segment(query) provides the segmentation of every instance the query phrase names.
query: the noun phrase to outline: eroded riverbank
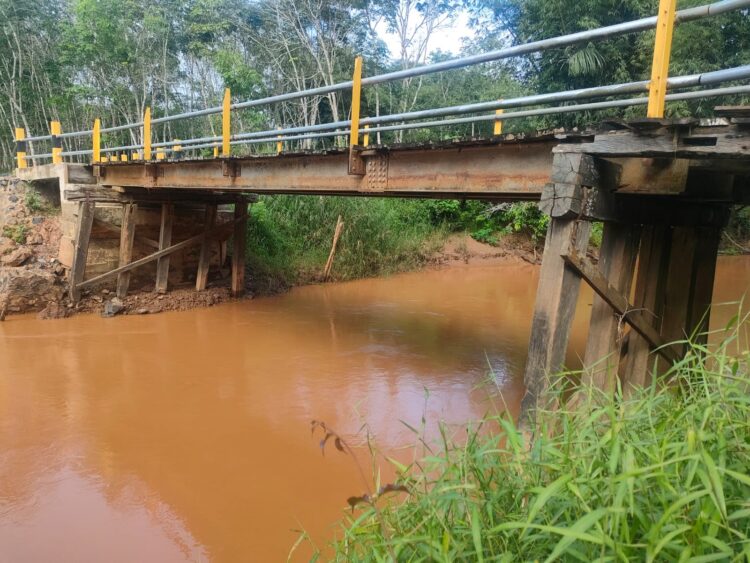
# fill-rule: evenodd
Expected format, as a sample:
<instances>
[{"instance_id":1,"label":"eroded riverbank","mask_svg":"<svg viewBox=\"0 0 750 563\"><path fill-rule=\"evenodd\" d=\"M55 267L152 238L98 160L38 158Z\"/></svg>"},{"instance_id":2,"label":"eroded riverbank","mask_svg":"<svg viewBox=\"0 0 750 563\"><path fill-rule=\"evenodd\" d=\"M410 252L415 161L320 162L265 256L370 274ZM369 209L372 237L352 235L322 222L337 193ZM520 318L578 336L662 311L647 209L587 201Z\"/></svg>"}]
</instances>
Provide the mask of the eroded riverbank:
<instances>
[{"instance_id":1,"label":"eroded riverbank","mask_svg":"<svg viewBox=\"0 0 750 563\"><path fill-rule=\"evenodd\" d=\"M522 376L538 269L526 264L450 268L346 283L297 288L286 294L191 311L107 319L85 314L66 320L40 322L33 316L11 317L0 326L0 543L9 561L148 560L283 561L302 528L320 545L330 538L348 497L363 491L352 462L332 449L324 458L310 432L311 419L323 420L347 437L367 466L362 426L365 422L383 453L408 456L415 437L404 423L419 428L423 415L430 433L441 419L457 430L502 402L515 411L523 393ZM715 300L739 299L750 281L750 260L720 259ZM583 346L590 294L585 292L579 307L568 363L574 364ZM719 327L736 311L736 305L718 308L712 325Z\"/></svg>"}]
</instances>

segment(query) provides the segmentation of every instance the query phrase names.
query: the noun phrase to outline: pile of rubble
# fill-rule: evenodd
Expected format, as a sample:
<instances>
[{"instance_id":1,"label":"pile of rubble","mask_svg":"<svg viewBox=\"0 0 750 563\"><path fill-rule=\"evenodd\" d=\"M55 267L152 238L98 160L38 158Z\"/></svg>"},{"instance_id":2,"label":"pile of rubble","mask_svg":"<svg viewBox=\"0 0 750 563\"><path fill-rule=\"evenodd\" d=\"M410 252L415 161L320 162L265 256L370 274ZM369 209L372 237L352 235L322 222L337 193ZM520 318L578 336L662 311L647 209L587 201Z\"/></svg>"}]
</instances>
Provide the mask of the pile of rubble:
<instances>
[{"instance_id":1,"label":"pile of rubble","mask_svg":"<svg viewBox=\"0 0 750 563\"><path fill-rule=\"evenodd\" d=\"M65 269L56 259L60 235L59 220L53 209L49 209L32 189L16 178L0 177L0 320L8 313L18 313L42 310L53 304L56 309L63 298Z\"/></svg>"}]
</instances>

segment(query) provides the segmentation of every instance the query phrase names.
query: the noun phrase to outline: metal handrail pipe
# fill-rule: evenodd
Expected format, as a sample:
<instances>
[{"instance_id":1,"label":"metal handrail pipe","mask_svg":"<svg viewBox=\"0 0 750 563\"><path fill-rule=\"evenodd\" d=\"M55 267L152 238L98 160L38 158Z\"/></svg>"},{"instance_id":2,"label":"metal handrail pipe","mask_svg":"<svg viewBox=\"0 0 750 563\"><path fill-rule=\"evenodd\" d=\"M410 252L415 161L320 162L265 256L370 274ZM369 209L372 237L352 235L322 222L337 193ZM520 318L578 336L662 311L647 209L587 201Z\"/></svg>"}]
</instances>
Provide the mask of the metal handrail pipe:
<instances>
[{"instance_id":1,"label":"metal handrail pipe","mask_svg":"<svg viewBox=\"0 0 750 563\"><path fill-rule=\"evenodd\" d=\"M656 27L657 17L652 16L637 20L537 41L489 52L394 72L362 78L362 86L371 85L430 74L463 67L510 58L553 48L558 48L598 39L603 39L650 29ZM675 24L682 23L750 7L750 0L724 0L719 2L678 11L675 16ZM352 80L333 85L233 104L231 109L237 109L290 100L313 95L320 95L351 88Z\"/></svg>"},{"instance_id":2,"label":"metal handrail pipe","mask_svg":"<svg viewBox=\"0 0 750 563\"><path fill-rule=\"evenodd\" d=\"M484 102L374 117L361 119L360 124L374 125L396 121L419 119L500 109L506 109L596 97L602 97L647 91L649 81L637 81L628 83L579 89L569 91L544 94L538 94L509 99ZM702 84L714 84L724 81L750 78L750 64L735 68L669 78L668 88L684 88L698 86ZM266 137L273 135L282 135L324 131L332 129L350 127L350 120L307 126L302 126L232 135L234 140L240 140ZM220 138L202 138L199 142L213 142ZM182 145L190 144L191 140L181 142Z\"/></svg>"},{"instance_id":3,"label":"metal handrail pipe","mask_svg":"<svg viewBox=\"0 0 750 563\"><path fill-rule=\"evenodd\" d=\"M220 106L218 107L214 107L177 114L151 119L151 124L156 124L169 122L186 118L196 117L221 113L223 108Z\"/></svg>"},{"instance_id":4,"label":"metal handrail pipe","mask_svg":"<svg viewBox=\"0 0 750 563\"><path fill-rule=\"evenodd\" d=\"M51 135L46 135L42 136L39 136L27 137L23 139L25 143L26 142L44 141L53 139Z\"/></svg>"},{"instance_id":5,"label":"metal handrail pipe","mask_svg":"<svg viewBox=\"0 0 750 563\"><path fill-rule=\"evenodd\" d=\"M490 122L545 115L607 109L648 104L648 97L637 97L628 99L612 100L565 106L559 106L551 108L540 108L496 115L496 114L444 120L440 120L369 128L367 132L372 133L443 126L448 125L468 124L479 122ZM744 85L691 92L672 94L666 96L666 101L678 101L750 93L750 85ZM273 139L268 139L269 143Z\"/></svg>"},{"instance_id":6,"label":"metal handrail pipe","mask_svg":"<svg viewBox=\"0 0 750 563\"><path fill-rule=\"evenodd\" d=\"M359 133L372 133L395 131L484 122L502 121L527 117L606 109L642 105L647 105L648 97L633 98L564 106L526 110L497 115L495 114L403 124L373 127L368 129L361 128ZM737 86L672 94L666 96L667 101L679 101L728 95L750 94L750 85ZM339 136L345 136L349 132L324 132L322 133L313 133L291 137L285 137L282 141L287 141ZM249 139L233 141L232 145L271 143L279 142L277 137L267 137L260 139ZM211 148L219 145L215 143L192 147L186 149Z\"/></svg>"},{"instance_id":7,"label":"metal handrail pipe","mask_svg":"<svg viewBox=\"0 0 750 563\"><path fill-rule=\"evenodd\" d=\"M84 136L88 136L92 135L93 131L88 129L87 131L65 132L57 136L63 139L79 137Z\"/></svg>"},{"instance_id":8,"label":"metal handrail pipe","mask_svg":"<svg viewBox=\"0 0 750 563\"><path fill-rule=\"evenodd\" d=\"M191 139L181 140L174 140L151 143L153 148L166 147L177 145L197 143L203 143L221 141L223 137L219 136L211 136L207 137L203 137Z\"/></svg>"},{"instance_id":9,"label":"metal handrail pipe","mask_svg":"<svg viewBox=\"0 0 750 563\"><path fill-rule=\"evenodd\" d=\"M462 67L514 57L548 49L564 47L584 42L648 30L656 26L657 15L646 18L566 35L532 42L503 49L423 66L384 74L362 79L362 85L375 84L449 70ZM675 24L682 23L750 7L750 0L724 0L719 2L678 11L675 16Z\"/></svg>"},{"instance_id":10,"label":"metal handrail pipe","mask_svg":"<svg viewBox=\"0 0 750 563\"><path fill-rule=\"evenodd\" d=\"M658 16L652 16L642 19L532 42L507 48L408 69L362 78L362 86L371 85L445 71L488 62L496 61L554 48L566 47L580 43L648 30L656 26ZM341 91L352 88L352 81L346 81L341 83L231 104L231 109L241 109ZM750 0L721 0L723 1L678 11L675 16L675 24L682 23L750 7ZM152 123L156 124L186 118L221 113L222 108L218 106L154 119ZM142 124L134 124L119 127L126 128L138 127ZM111 128L102 132L115 130Z\"/></svg>"},{"instance_id":11,"label":"metal handrail pipe","mask_svg":"<svg viewBox=\"0 0 750 563\"><path fill-rule=\"evenodd\" d=\"M116 126L107 127L105 128L101 128L100 132L101 134L120 131L138 128L143 126L143 120L135 123Z\"/></svg>"},{"instance_id":12,"label":"metal handrail pipe","mask_svg":"<svg viewBox=\"0 0 750 563\"><path fill-rule=\"evenodd\" d=\"M101 148L99 152L104 152L108 153L120 151L133 150L143 149L143 144L136 144L134 145L122 146L106 148Z\"/></svg>"},{"instance_id":13,"label":"metal handrail pipe","mask_svg":"<svg viewBox=\"0 0 750 563\"><path fill-rule=\"evenodd\" d=\"M89 149L90 150L79 150L62 152L61 155L64 156L80 156L93 155L93 150Z\"/></svg>"}]
</instances>

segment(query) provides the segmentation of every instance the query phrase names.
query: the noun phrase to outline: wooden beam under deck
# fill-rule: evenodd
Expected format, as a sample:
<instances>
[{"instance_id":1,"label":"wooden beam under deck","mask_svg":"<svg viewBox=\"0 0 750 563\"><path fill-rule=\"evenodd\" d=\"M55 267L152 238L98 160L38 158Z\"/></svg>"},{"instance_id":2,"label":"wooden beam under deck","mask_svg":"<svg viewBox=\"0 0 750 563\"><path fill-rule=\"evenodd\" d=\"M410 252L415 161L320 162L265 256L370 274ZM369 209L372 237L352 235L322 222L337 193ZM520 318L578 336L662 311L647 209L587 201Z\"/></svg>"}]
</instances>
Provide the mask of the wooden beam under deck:
<instances>
[{"instance_id":1,"label":"wooden beam under deck","mask_svg":"<svg viewBox=\"0 0 750 563\"><path fill-rule=\"evenodd\" d=\"M349 175L348 170L348 155L343 152L244 157L240 158L149 163L132 162L95 166L94 172L100 186L109 187L159 189L164 192L194 189L266 193L334 195L361 195L415 197L445 197L526 200L538 199L545 184L549 182L552 163L552 149L560 140L551 138L540 141L508 144L471 144L434 148L378 149L362 151L366 170L365 175Z\"/></svg>"}]
</instances>

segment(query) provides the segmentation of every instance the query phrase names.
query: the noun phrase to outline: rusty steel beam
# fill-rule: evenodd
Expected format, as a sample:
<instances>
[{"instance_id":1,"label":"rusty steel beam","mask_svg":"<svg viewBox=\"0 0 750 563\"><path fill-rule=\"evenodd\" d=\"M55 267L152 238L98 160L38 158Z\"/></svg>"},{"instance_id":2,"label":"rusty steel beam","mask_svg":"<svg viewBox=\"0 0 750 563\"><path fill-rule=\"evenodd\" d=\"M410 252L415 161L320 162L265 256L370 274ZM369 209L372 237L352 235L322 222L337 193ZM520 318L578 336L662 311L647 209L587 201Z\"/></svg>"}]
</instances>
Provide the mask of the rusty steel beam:
<instances>
[{"instance_id":1,"label":"rusty steel beam","mask_svg":"<svg viewBox=\"0 0 750 563\"><path fill-rule=\"evenodd\" d=\"M465 144L447 147L362 150L360 154L365 162L365 175L349 175L348 170L348 155L345 151L320 154L286 154L271 156L149 163L131 162L94 166L94 173L100 186L138 187L143 188L235 191L262 193L337 195L370 195L379 196L532 200L539 198L543 188L550 180L553 148L560 142L555 138L546 138L527 142Z\"/></svg>"}]
</instances>

